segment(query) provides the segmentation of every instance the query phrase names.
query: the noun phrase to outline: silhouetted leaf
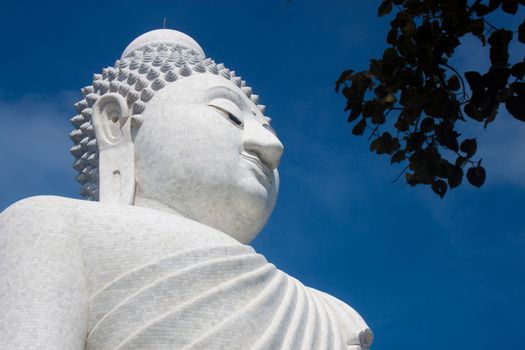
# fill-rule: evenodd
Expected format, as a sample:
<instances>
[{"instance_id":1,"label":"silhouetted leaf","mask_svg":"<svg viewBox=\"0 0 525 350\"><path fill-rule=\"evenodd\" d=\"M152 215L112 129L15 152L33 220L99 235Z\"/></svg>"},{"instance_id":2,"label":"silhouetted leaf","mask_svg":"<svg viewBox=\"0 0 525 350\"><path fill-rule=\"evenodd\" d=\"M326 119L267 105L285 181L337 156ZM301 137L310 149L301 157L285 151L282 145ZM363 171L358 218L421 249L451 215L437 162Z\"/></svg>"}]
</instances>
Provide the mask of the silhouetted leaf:
<instances>
[{"instance_id":1,"label":"silhouetted leaf","mask_svg":"<svg viewBox=\"0 0 525 350\"><path fill-rule=\"evenodd\" d=\"M524 62L520 62L512 66L511 73L513 76L519 79L523 79L523 78L525 75L525 64Z\"/></svg>"},{"instance_id":2,"label":"silhouetted leaf","mask_svg":"<svg viewBox=\"0 0 525 350\"><path fill-rule=\"evenodd\" d=\"M362 135L366 127L366 122L365 118L362 118L354 127L352 130L352 134L357 135Z\"/></svg>"},{"instance_id":3,"label":"silhouetted leaf","mask_svg":"<svg viewBox=\"0 0 525 350\"><path fill-rule=\"evenodd\" d=\"M449 176L453 169L453 165L445 159L441 158L438 161L439 168L438 169L437 176L441 178L448 179ZM438 154L437 154L436 156L442 156Z\"/></svg>"},{"instance_id":4,"label":"silhouetted leaf","mask_svg":"<svg viewBox=\"0 0 525 350\"><path fill-rule=\"evenodd\" d=\"M407 182L410 186L414 186L420 183L421 183L417 176L415 174L411 173L405 173L405 178Z\"/></svg>"},{"instance_id":5,"label":"silhouetted leaf","mask_svg":"<svg viewBox=\"0 0 525 350\"><path fill-rule=\"evenodd\" d=\"M391 164L398 163L406 159L405 152L406 151L400 150L396 152L395 152L392 157L391 160Z\"/></svg>"},{"instance_id":6,"label":"silhouetted leaf","mask_svg":"<svg viewBox=\"0 0 525 350\"><path fill-rule=\"evenodd\" d=\"M462 168L456 165L452 167L452 170L447 179L447 181L451 189L455 188L461 184L463 176L463 172Z\"/></svg>"},{"instance_id":7,"label":"silhouetted leaf","mask_svg":"<svg viewBox=\"0 0 525 350\"><path fill-rule=\"evenodd\" d=\"M519 25L518 30L518 40L523 43L525 43L525 20Z\"/></svg>"},{"instance_id":8,"label":"silhouetted leaf","mask_svg":"<svg viewBox=\"0 0 525 350\"><path fill-rule=\"evenodd\" d=\"M468 180L473 186L480 187L484 184L486 176L486 173L484 168L480 166L475 166L477 167L472 167L468 169L467 174L467 178Z\"/></svg>"},{"instance_id":9,"label":"silhouetted leaf","mask_svg":"<svg viewBox=\"0 0 525 350\"><path fill-rule=\"evenodd\" d=\"M460 150L466 154L467 158L471 158L475 153L477 149L477 144L476 139L467 139L463 141L460 146Z\"/></svg>"},{"instance_id":10,"label":"silhouetted leaf","mask_svg":"<svg viewBox=\"0 0 525 350\"><path fill-rule=\"evenodd\" d=\"M409 124L407 120L401 116L400 116L394 125L396 129L402 132L406 132L409 128L410 125Z\"/></svg>"},{"instance_id":11,"label":"silhouetted leaf","mask_svg":"<svg viewBox=\"0 0 525 350\"><path fill-rule=\"evenodd\" d=\"M384 16L388 14L392 11L392 0L384 0L380 5L378 9L378 16L380 17Z\"/></svg>"},{"instance_id":12,"label":"silhouetted leaf","mask_svg":"<svg viewBox=\"0 0 525 350\"><path fill-rule=\"evenodd\" d=\"M397 43L398 34L397 29L392 29L388 32L387 39L387 43L393 45Z\"/></svg>"},{"instance_id":13,"label":"silhouetted leaf","mask_svg":"<svg viewBox=\"0 0 525 350\"><path fill-rule=\"evenodd\" d=\"M381 99L386 96L386 95L388 92L387 87L386 89L385 85L382 84L378 86L374 89L374 92L379 99Z\"/></svg>"},{"instance_id":14,"label":"silhouetted leaf","mask_svg":"<svg viewBox=\"0 0 525 350\"><path fill-rule=\"evenodd\" d=\"M432 130L434 126L434 119L432 118L426 118L421 122L420 127L421 131L426 132L428 132Z\"/></svg>"},{"instance_id":15,"label":"silhouetted leaf","mask_svg":"<svg viewBox=\"0 0 525 350\"><path fill-rule=\"evenodd\" d=\"M513 82L510 86L513 92L517 94L518 96L525 97L525 82Z\"/></svg>"},{"instance_id":16,"label":"silhouetted leaf","mask_svg":"<svg viewBox=\"0 0 525 350\"><path fill-rule=\"evenodd\" d=\"M503 11L512 14L516 14L518 7L518 0L502 0L502 7Z\"/></svg>"},{"instance_id":17,"label":"silhouetted leaf","mask_svg":"<svg viewBox=\"0 0 525 350\"><path fill-rule=\"evenodd\" d=\"M455 166L460 167L462 168L468 161L468 159L464 157L460 156L458 156L455 162Z\"/></svg>"},{"instance_id":18,"label":"silhouetted leaf","mask_svg":"<svg viewBox=\"0 0 525 350\"><path fill-rule=\"evenodd\" d=\"M377 125L380 124L384 124L386 120L385 116L382 109L381 108L377 108L371 118L372 123Z\"/></svg>"},{"instance_id":19,"label":"silhouetted leaf","mask_svg":"<svg viewBox=\"0 0 525 350\"><path fill-rule=\"evenodd\" d=\"M425 138L424 134L420 132L415 132L410 134L407 138L406 143L406 147L407 151L414 151L419 149L423 143Z\"/></svg>"},{"instance_id":20,"label":"silhouetted leaf","mask_svg":"<svg viewBox=\"0 0 525 350\"><path fill-rule=\"evenodd\" d=\"M431 186L433 191L442 198L444 197L447 191L447 183L442 180L437 180L433 182Z\"/></svg>"},{"instance_id":21,"label":"silhouetted leaf","mask_svg":"<svg viewBox=\"0 0 525 350\"><path fill-rule=\"evenodd\" d=\"M487 15L490 11L488 6L484 4L477 4L475 7L476 14L479 16L483 16Z\"/></svg>"},{"instance_id":22,"label":"silhouetted leaf","mask_svg":"<svg viewBox=\"0 0 525 350\"><path fill-rule=\"evenodd\" d=\"M370 147L370 151L374 152L376 151L378 147L380 142L381 142L381 138L377 137L379 138L377 138L371 142Z\"/></svg>"},{"instance_id":23,"label":"silhouetted leaf","mask_svg":"<svg viewBox=\"0 0 525 350\"><path fill-rule=\"evenodd\" d=\"M386 61L393 61L397 56L398 58L397 50L394 48L390 47L386 49L383 54L383 60Z\"/></svg>"},{"instance_id":24,"label":"silhouetted leaf","mask_svg":"<svg viewBox=\"0 0 525 350\"><path fill-rule=\"evenodd\" d=\"M438 141L444 146L456 152L459 150L459 145L457 139L459 135L457 132L452 129L453 128L447 127L449 128L442 129L439 135L438 136Z\"/></svg>"},{"instance_id":25,"label":"silhouetted leaf","mask_svg":"<svg viewBox=\"0 0 525 350\"><path fill-rule=\"evenodd\" d=\"M363 108L363 115L365 118L369 118L373 116L376 112L376 111L379 107L378 101L376 100L365 101Z\"/></svg>"},{"instance_id":26,"label":"silhouetted leaf","mask_svg":"<svg viewBox=\"0 0 525 350\"><path fill-rule=\"evenodd\" d=\"M517 119L525 122L525 104L523 100L516 96L510 96L506 101L505 105L509 113Z\"/></svg>"},{"instance_id":27,"label":"silhouetted leaf","mask_svg":"<svg viewBox=\"0 0 525 350\"><path fill-rule=\"evenodd\" d=\"M339 92L340 85L349 80L350 80L351 76L352 76L353 70L346 70L342 72L339 78L336 82L336 86L335 88L336 92Z\"/></svg>"},{"instance_id":28,"label":"silhouetted leaf","mask_svg":"<svg viewBox=\"0 0 525 350\"><path fill-rule=\"evenodd\" d=\"M437 116L441 114L444 105L444 101L447 97L440 93L436 91L435 91L430 94L429 94L425 100L423 105L423 109L426 114L430 116Z\"/></svg>"},{"instance_id":29,"label":"silhouetted leaf","mask_svg":"<svg viewBox=\"0 0 525 350\"><path fill-rule=\"evenodd\" d=\"M493 66L502 66L507 64L509 56L508 52L508 48L502 45L493 45L490 49L490 60Z\"/></svg>"},{"instance_id":30,"label":"silhouetted leaf","mask_svg":"<svg viewBox=\"0 0 525 350\"><path fill-rule=\"evenodd\" d=\"M488 4L489 10L489 11L493 11L499 7L501 5L502 1L503 0L489 0L489 6Z\"/></svg>"},{"instance_id":31,"label":"silhouetted leaf","mask_svg":"<svg viewBox=\"0 0 525 350\"><path fill-rule=\"evenodd\" d=\"M499 29L492 32L488 39L488 42L491 46L489 55L492 65L501 67L505 67L507 63L509 55L508 52L508 43L512 40L513 32L505 29Z\"/></svg>"},{"instance_id":32,"label":"silhouetted leaf","mask_svg":"<svg viewBox=\"0 0 525 350\"><path fill-rule=\"evenodd\" d=\"M510 68L492 67L489 71L481 77L481 83L484 87L488 87L498 89L504 88L507 84L511 72Z\"/></svg>"},{"instance_id":33,"label":"silhouetted leaf","mask_svg":"<svg viewBox=\"0 0 525 350\"><path fill-rule=\"evenodd\" d=\"M370 68L369 66L370 73L378 79L382 79L383 75L382 72L382 68L381 64L378 60L374 59L373 58L370 62Z\"/></svg>"},{"instance_id":34,"label":"silhouetted leaf","mask_svg":"<svg viewBox=\"0 0 525 350\"><path fill-rule=\"evenodd\" d=\"M386 132L381 135L381 136L378 140L376 151L377 154L391 154L393 150L394 145L393 143L393 139L390 133Z\"/></svg>"},{"instance_id":35,"label":"silhouetted leaf","mask_svg":"<svg viewBox=\"0 0 525 350\"><path fill-rule=\"evenodd\" d=\"M464 110L467 115L473 119L478 121L482 121L483 119L483 117L474 103L470 102L465 105Z\"/></svg>"},{"instance_id":36,"label":"silhouetted leaf","mask_svg":"<svg viewBox=\"0 0 525 350\"><path fill-rule=\"evenodd\" d=\"M449 88L450 89L454 91L458 90L460 87L460 82L457 76L456 75L452 75L449 79L447 83L447 84Z\"/></svg>"},{"instance_id":37,"label":"silhouetted leaf","mask_svg":"<svg viewBox=\"0 0 525 350\"><path fill-rule=\"evenodd\" d=\"M362 111L362 105L359 101L358 105L354 105L352 108L347 120L347 122L351 122L355 121Z\"/></svg>"},{"instance_id":38,"label":"silhouetted leaf","mask_svg":"<svg viewBox=\"0 0 525 350\"><path fill-rule=\"evenodd\" d=\"M477 20L472 20L467 24L466 29L467 32L471 32L474 35L479 37L479 36L483 35L484 27L484 23L483 19L475 19Z\"/></svg>"},{"instance_id":39,"label":"silhouetted leaf","mask_svg":"<svg viewBox=\"0 0 525 350\"><path fill-rule=\"evenodd\" d=\"M471 90L476 90L479 86L481 79L481 75L479 72L473 71L469 71L464 73L466 79L470 86Z\"/></svg>"}]
</instances>

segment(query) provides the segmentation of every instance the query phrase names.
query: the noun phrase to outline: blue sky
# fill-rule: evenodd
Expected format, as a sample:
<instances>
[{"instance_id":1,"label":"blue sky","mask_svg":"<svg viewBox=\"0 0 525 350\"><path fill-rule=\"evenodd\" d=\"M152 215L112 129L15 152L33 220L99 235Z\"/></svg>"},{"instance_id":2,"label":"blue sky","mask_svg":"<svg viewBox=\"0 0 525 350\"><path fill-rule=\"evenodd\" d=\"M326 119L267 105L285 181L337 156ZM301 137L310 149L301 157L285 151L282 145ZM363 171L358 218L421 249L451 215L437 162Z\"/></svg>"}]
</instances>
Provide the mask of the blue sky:
<instances>
[{"instance_id":1,"label":"blue sky","mask_svg":"<svg viewBox=\"0 0 525 350\"><path fill-rule=\"evenodd\" d=\"M442 200L425 188L411 188L402 182L390 183L400 170L369 152L366 138L353 137L343 111L344 99L334 92L334 82L343 68L365 69L369 59L382 53L388 20L376 18L376 1L363 0L331 1L203 1L94 1L29 1L3 2L0 6L1 55L0 66L0 210L27 196L47 193L77 198L78 187L74 180L68 135L71 128L68 121L74 112L72 104L80 98L79 87L89 84L92 74L113 63L130 41L144 32L162 27L162 19L167 16L167 26L187 33L197 40L209 56L235 70L252 85L263 101L286 149L281 164L281 193L272 219L253 245L273 263L308 285L332 294L358 309L376 334L375 349L518 349L524 344L525 284L525 230L523 206L525 195L525 125L502 113L486 131L476 126L463 126L464 133L478 136L479 150L489 175L482 190L466 185L452 191ZM486 67L484 52L474 40L466 39L454 62L461 69L467 66ZM498 16L499 24L516 23L524 14L523 9L517 17ZM523 57L524 49L515 46L513 55Z\"/></svg>"}]
</instances>

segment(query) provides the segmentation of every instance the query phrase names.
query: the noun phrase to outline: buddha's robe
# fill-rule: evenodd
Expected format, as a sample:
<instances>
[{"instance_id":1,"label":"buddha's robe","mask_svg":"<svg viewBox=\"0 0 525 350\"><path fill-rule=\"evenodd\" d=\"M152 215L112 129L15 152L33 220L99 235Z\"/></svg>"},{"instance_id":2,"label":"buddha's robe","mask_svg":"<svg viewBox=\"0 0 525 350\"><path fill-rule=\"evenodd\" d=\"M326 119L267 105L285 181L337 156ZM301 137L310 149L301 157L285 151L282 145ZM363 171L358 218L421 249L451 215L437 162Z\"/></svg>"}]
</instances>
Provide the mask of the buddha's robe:
<instances>
[{"instance_id":1,"label":"buddha's robe","mask_svg":"<svg viewBox=\"0 0 525 350\"><path fill-rule=\"evenodd\" d=\"M24 254L19 244L14 245L12 233L17 221L32 210L36 217L49 217L55 215L55 222L66 221L64 234L74 237L73 243L68 243L69 258L74 266L80 253L81 264L76 268L75 277L66 277L58 270L66 268L66 262L55 256L58 236L53 237L53 252L45 248L49 244L41 235L46 230L40 227L41 256L53 254L51 265L42 268L57 271L46 276L37 284L40 289L43 283L53 290L53 278L59 275L60 281L55 281L61 288L70 281L76 286L62 297L68 306L65 311L56 300L45 307L29 307L25 326L14 309L5 303L7 316L0 315L0 344L3 349L26 349L28 343L18 333L26 332L34 320L50 320L54 325L45 337L34 337L35 349L87 349L92 350L115 349L341 349L349 350L368 349L372 335L362 318L349 306L326 294L304 286L297 280L278 269L250 247L241 244L220 232L186 219L148 209L122 206L110 206L53 197L42 197L8 209L0 218L0 240L5 233L3 248L16 247L19 251L16 255ZM13 258L13 252L3 251L0 281L0 303L11 298L15 305L21 301L13 297L12 282L20 284L10 262ZM28 280L26 287L33 303L49 302L49 294L44 298ZM81 335L81 339L71 339L71 333ZM19 329L9 328L12 319L19 321L12 326ZM71 308L78 301L78 311ZM27 236L28 227L23 227Z\"/></svg>"}]
</instances>

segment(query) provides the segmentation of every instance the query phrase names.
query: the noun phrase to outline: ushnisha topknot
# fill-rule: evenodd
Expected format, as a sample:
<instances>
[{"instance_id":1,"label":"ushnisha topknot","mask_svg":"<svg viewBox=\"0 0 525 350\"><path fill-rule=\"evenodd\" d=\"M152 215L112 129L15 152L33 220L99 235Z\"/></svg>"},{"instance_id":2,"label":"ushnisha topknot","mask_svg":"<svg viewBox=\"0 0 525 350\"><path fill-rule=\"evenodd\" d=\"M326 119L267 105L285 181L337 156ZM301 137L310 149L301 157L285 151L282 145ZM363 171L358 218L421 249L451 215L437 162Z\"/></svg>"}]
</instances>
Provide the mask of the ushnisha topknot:
<instances>
[{"instance_id":1,"label":"ushnisha topknot","mask_svg":"<svg viewBox=\"0 0 525 350\"><path fill-rule=\"evenodd\" d=\"M69 135L74 144L70 151L75 158L73 167L78 173L75 180L81 184L80 195L89 200L99 200L98 185L99 181L98 168L98 148L95 134L92 123L92 107L102 95L109 93L118 93L126 98L127 104L132 113L131 120L133 128L139 128L143 119L142 114L155 93L169 84L194 74L214 74L230 80L242 90L257 106L263 114L265 110L265 105L259 105L259 96L252 94L252 88L247 86L245 82L222 64L217 64L211 59L205 57L204 52L196 42L188 36L176 31L163 29L150 32L143 35L136 39L125 49L121 59L116 61L113 67L104 68L100 74L94 74L92 84L81 89L84 98L75 104L78 114L71 118L71 122L75 128Z\"/></svg>"}]
</instances>

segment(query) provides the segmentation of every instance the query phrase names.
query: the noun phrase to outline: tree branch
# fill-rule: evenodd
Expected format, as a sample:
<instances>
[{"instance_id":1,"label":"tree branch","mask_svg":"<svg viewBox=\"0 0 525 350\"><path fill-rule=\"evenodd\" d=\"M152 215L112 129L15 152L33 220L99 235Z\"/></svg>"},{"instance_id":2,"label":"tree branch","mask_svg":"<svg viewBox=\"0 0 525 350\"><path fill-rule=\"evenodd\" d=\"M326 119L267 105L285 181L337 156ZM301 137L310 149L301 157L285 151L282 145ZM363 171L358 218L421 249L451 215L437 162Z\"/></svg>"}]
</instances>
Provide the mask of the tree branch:
<instances>
[{"instance_id":1,"label":"tree branch","mask_svg":"<svg viewBox=\"0 0 525 350\"><path fill-rule=\"evenodd\" d=\"M461 75L455 68L451 66L446 63L441 62L440 64L446 67L451 70L457 75L460 80L462 88L462 92L463 98L467 99L468 101L468 98L465 87L465 83ZM462 102L464 102L463 100Z\"/></svg>"}]
</instances>

